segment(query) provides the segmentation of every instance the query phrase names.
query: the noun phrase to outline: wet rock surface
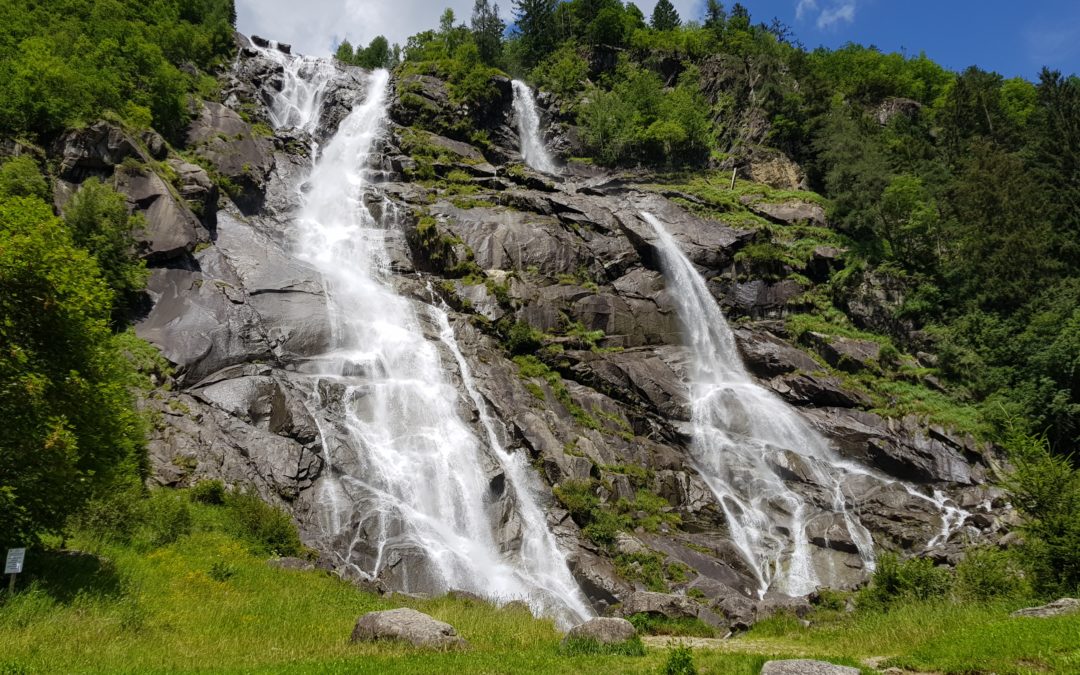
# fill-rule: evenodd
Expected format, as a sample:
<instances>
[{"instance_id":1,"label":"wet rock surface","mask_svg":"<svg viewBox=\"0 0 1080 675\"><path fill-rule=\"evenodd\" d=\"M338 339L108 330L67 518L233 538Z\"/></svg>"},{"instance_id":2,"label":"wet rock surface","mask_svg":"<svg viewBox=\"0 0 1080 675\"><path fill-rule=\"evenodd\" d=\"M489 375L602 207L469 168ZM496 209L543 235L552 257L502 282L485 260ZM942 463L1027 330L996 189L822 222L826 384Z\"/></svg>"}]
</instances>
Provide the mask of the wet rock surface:
<instances>
[{"instance_id":1,"label":"wet rock surface","mask_svg":"<svg viewBox=\"0 0 1080 675\"><path fill-rule=\"evenodd\" d=\"M573 168L557 178L518 170L517 134L505 115L489 124L494 146L481 148L455 138L427 133L423 143L440 148L439 176L458 171L470 177L468 201L440 186L404 180L406 127L419 119L417 110L397 98L390 107L394 125L377 168L396 229L387 233L395 288L417 306L446 302L457 341L505 448L534 469L549 527L569 560L575 578L594 608L680 613L732 631L747 627L770 607L756 598L757 581L728 533L722 507L694 467L688 395L692 364L643 210L660 217L707 280L716 300L737 315L757 319L778 311L801 285L733 277L736 255L763 234L699 215L629 177ZM149 442L155 482L184 487L204 477L220 478L232 486L248 487L294 514L304 539L347 578L420 593L439 590L422 551L364 540L372 513L349 514L339 536L327 538L317 496L320 479L337 470L326 459L345 443L344 408L363 404L363 396L317 374L334 338L323 279L293 255L290 215L300 202L314 138L327 138L364 90L362 77L343 69L315 135L289 130L264 138L237 111L265 124L268 93L281 86L281 66L247 46L224 86L224 103L201 108L188 135L192 151L234 182L234 195L217 190L204 169L172 155L166 161L178 175L177 185L163 187L150 177L130 185L130 198L147 213L151 258L150 309L136 327L176 368L169 385L142 402L158 419ZM889 419L868 411L873 402L838 378L844 373L876 373L882 356L875 343L826 337L797 344L778 321L750 320L736 326L735 337L749 371L826 435L839 455L878 476L848 475L841 498L863 516L878 547L953 556L966 541L1004 533L1003 503L987 496L990 464L976 441L913 418ZM666 501L664 530L638 507L624 507L631 525L615 546L597 545L552 494L552 486L585 482L601 508L634 503L640 493ZM138 146L107 125L93 125L59 145L70 180L112 173ZM810 527L812 557L837 570L843 586L857 586L867 575L844 523L825 517ZM814 481L813 466L778 448L769 457L795 491L816 508L830 512L836 495ZM516 355L543 356L552 375L525 377L506 345L505 328L517 321L544 333L549 353L536 348ZM498 545L513 551L521 535L512 500L493 462L487 471ZM686 570L667 595L651 593L614 561L621 556L641 556ZM441 81L417 75L407 88L445 115L455 115ZM464 393L453 357L442 350L450 381L459 388L459 407L479 439L484 437L473 402ZM780 161L765 173L779 185L802 179ZM362 571L380 557L391 562L377 581ZM960 523L946 522L940 504L956 508ZM822 266L834 265L839 252L822 251ZM811 209L790 217L813 222L818 215ZM437 328L423 326L431 341L438 342Z\"/></svg>"}]
</instances>

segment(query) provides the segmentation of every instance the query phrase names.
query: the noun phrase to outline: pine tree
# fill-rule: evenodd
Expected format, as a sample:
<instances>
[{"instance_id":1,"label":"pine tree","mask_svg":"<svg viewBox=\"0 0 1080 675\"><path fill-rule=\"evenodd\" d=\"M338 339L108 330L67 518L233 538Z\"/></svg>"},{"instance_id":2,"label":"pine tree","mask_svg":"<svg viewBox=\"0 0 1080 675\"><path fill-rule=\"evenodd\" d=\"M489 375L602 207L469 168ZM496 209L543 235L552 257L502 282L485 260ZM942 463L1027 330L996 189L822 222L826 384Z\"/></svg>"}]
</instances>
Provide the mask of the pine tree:
<instances>
[{"instance_id":1,"label":"pine tree","mask_svg":"<svg viewBox=\"0 0 1080 675\"><path fill-rule=\"evenodd\" d=\"M726 22L726 12L722 3L717 0L708 0L706 7L705 19L704 23L705 27L715 31L722 30Z\"/></svg>"},{"instance_id":2,"label":"pine tree","mask_svg":"<svg viewBox=\"0 0 1080 675\"><path fill-rule=\"evenodd\" d=\"M653 29L660 31L672 30L681 26L681 20L673 4L668 0L658 0L651 17L651 25Z\"/></svg>"},{"instance_id":3,"label":"pine tree","mask_svg":"<svg viewBox=\"0 0 1080 675\"><path fill-rule=\"evenodd\" d=\"M490 5L488 0L476 0L473 11L471 25L474 40L478 48L482 60L489 65L495 65L502 53L502 42L505 25L499 16L498 4Z\"/></svg>"},{"instance_id":4,"label":"pine tree","mask_svg":"<svg viewBox=\"0 0 1080 675\"><path fill-rule=\"evenodd\" d=\"M531 68L554 49L556 41L554 15L560 0L514 0L515 16L517 29L521 37L523 66Z\"/></svg>"}]
</instances>

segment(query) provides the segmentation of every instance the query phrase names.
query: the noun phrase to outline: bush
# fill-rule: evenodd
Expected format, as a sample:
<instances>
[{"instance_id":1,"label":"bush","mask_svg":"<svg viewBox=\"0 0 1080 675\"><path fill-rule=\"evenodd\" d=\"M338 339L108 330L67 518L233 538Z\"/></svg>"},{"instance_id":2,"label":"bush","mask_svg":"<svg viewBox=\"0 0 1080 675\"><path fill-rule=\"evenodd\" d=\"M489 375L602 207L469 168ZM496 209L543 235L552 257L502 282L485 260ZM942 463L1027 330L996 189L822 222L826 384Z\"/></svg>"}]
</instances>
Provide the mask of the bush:
<instances>
[{"instance_id":1,"label":"bush","mask_svg":"<svg viewBox=\"0 0 1080 675\"><path fill-rule=\"evenodd\" d=\"M896 601L907 599L926 600L943 597L950 591L952 583L951 574L947 568L935 566L931 560L923 558L914 558L903 561L894 553L885 553L879 557L870 586L862 592L861 598L870 604L887 606Z\"/></svg>"},{"instance_id":2,"label":"bush","mask_svg":"<svg viewBox=\"0 0 1080 675\"><path fill-rule=\"evenodd\" d=\"M265 503L254 490L229 493L226 504L234 516L239 535L249 539L267 553L283 556L305 556L307 551L301 542L297 529L290 516L280 509Z\"/></svg>"},{"instance_id":3,"label":"bush","mask_svg":"<svg viewBox=\"0 0 1080 675\"><path fill-rule=\"evenodd\" d=\"M143 505L144 496L137 486L113 491L89 500L81 510L69 519L68 529L100 542L113 542L126 543L130 542L144 518Z\"/></svg>"},{"instance_id":4,"label":"bush","mask_svg":"<svg viewBox=\"0 0 1080 675\"><path fill-rule=\"evenodd\" d=\"M225 503L226 497L226 491L224 483L220 480L202 480L190 489L189 494L190 499L198 503L213 505L221 505Z\"/></svg>"},{"instance_id":5,"label":"bush","mask_svg":"<svg viewBox=\"0 0 1080 675\"><path fill-rule=\"evenodd\" d=\"M1026 519L1022 527L1025 540L1019 551L1037 593L1043 596L1070 595L1080 590L1080 471L1073 464L1071 458L1051 454L1046 439L1011 429L1004 443L1016 467L1006 484L1012 495L1014 504Z\"/></svg>"},{"instance_id":6,"label":"bush","mask_svg":"<svg viewBox=\"0 0 1080 675\"><path fill-rule=\"evenodd\" d=\"M1026 597L1030 592L1030 586L1018 565L1014 556L1007 552L989 548L972 548L967 551L964 558L956 567L956 576L955 591L958 597L971 600L982 601L998 598L1013 598Z\"/></svg>"},{"instance_id":7,"label":"bush","mask_svg":"<svg viewBox=\"0 0 1080 675\"><path fill-rule=\"evenodd\" d=\"M668 655L664 667L663 671L665 675L696 675L697 671L694 665L692 651L689 646L681 644L671 646L668 651Z\"/></svg>"},{"instance_id":8,"label":"bush","mask_svg":"<svg viewBox=\"0 0 1080 675\"><path fill-rule=\"evenodd\" d=\"M50 201L50 191L48 183L41 173L37 164L31 157L23 155L5 161L0 167L0 198L9 197L36 197L44 201Z\"/></svg>"},{"instance_id":9,"label":"bush","mask_svg":"<svg viewBox=\"0 0 1080 675\"><path fill-rule=\"evenodd\" d=\"M145 525L148 543L155 548L173 543L185 535L190 534L192 527L192 517L190 509L187 503L171 490L157 490L143 504Z\"/></svg>"},{"instance_id":10,"label":"bush","mask_svg":"<svg viewBox=\"0 0 1080 675\"><path fill-rule=\"evenodd\" d=\"M209 568L208 575L213 581L224 582L235 576L238 570L235 566L222 559L216 559Z\"/></svg>"}]
</instances>

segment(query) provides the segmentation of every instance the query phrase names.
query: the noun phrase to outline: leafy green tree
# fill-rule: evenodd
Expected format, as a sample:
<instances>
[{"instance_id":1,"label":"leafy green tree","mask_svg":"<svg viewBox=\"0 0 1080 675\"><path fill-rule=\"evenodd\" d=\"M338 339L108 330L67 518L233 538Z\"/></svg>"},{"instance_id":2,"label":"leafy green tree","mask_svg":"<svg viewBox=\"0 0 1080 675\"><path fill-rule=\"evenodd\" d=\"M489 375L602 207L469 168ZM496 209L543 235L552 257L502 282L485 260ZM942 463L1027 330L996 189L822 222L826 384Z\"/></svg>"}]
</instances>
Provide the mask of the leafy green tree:
<instances>
[{"instance_id":1,"label":"leafy green tree","mask_svg":"<svg viewBox=\"0 0 1080 675\"><path fill-rule=\"evenodd\" d=\"M355 57L355 53L353 45L349 41L348 39L344 39L335 52L335 58L345 64L353 64Z\"/></svg>"},{"instance_id":2,"label":"leafy green tree","mask_svg":"<svg viewBox=\"0 0 1080 675\"><path fill-rule=\"evenodd\" d=\"M129 215L124 197L96 178L89 178L81 187L65 208L64 221L70 232L74 243L91 254L97 262L103 279L114 294L119 309L123 309L136 293L144 287L147 275L144 263L136 257L133 229L141 226L141 218L134 218Z\"/></svg>"},{"instance_id":3,"label":"leafy green tree","mask_svg":"<svg viewBox=\"0 0 1080 675\"><path fill-rule=\"evenodd\" d=\"M92 256L75 246L67 230L53 215L46 202L30 197L0 199L0 413L4 420L0 436L0 546L34 543L41 532L55 531L93 493L118 480L136 477L142 462L143 428L131 405L127 384L133 376L117 349L108 325L111 294Z\"/></svg>"},{"instance_id":4,"label":"leafy green tree","mask_svg":"<svg viewBox=\"0 0 1080 675\"><path fill-rule=\"evenodd\" d=\"M1013 429L1004 441L1016 468L1007 482L1014 504L1026 518L1023 528L1025 539L1021 549L1032 575L1036 591L1047 598L1075 594L1080 588L1080 472L1067 457L1050 454L1046 439Z\"/></svg>"},{"instance_id":5,"label":"leafy green tree","mask_svg":"<svg viewBox=\"0 0 1080 675\"><path fill-rule=\"evenodd\" d=\"M653 29L660 31L674 30L681 25L681 19L672 3L668 0L658 0L651 16L650 23Z\"/></svg>"},{"instance_id":6,"label":"leafy green tree","mask_svg":"<svg viewBox=\"0 0 1080 675\"><path fill-rule=\"evenodd\" d=\"M354 64L367 69L385 68L390 65L392 58L389 42L385 37L380 35L372 39L371 43L363 50L357 50L354 59Z\"/></svg>"},{"instance_id":7,"label":"leafy green tree","mask_svg":"<svg viewBox=\"0 0 1080 675\"><path fill-rule=\"evenodd\" d=\"M46 180L42 175L36 162L30 156L22 155L8 160L0 165L0 198L15 197L34 197L47 202L50 197L50 189Z\"/></svg>"}]
</instances>

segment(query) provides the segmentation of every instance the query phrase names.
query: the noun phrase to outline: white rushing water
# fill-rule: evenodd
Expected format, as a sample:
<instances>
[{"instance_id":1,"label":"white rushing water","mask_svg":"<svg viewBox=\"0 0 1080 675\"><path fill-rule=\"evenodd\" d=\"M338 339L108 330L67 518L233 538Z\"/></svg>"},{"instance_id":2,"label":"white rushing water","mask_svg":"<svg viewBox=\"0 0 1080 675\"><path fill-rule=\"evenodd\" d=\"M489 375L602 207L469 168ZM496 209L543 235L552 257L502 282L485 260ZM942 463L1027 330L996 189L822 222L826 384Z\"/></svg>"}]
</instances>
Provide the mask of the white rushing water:
<instances>
[{"instance_id":1,"label":"white rushing water","mask_svg":"<svg viewBox=\"0 0 1080 675\"><path fill-rule=\"evenodd\" d=\"M733 540L757 575L760 591L773 589L800 596L831 580L823 577L812 559L807 528L813 517L840 517L866 566L872 570L874 557L871 536L852 511L842 485L847 473L870 474L835 458L826 440L798 416L787 404L754 382L741 361L730 327L704 281L663 225L650 213L641 214L655 230L663 270L684 329L684 340L693 355L690 391L693 431L693 458L700 473L715 494L725 514ZM831 493L831 515L790 488L778 474L777 467L789 465L798 461L811 475L810 481ZM785 451L797 454L797 458L786 456Z\"/></svg>"},{"instance_id":2,"label":"white rushing water","mask_svg":"<svg viewBox=\"0 0 1080 675\"><path fill-rule=\"evenodd\" d=\"M323 275L333 335L331 351L303 366L314 382L312 405L339 410L343 422L322 432L326 466L316 488L322 526L328 540L351 542L340 561L368 579L388 573L404 591L464 590L500 601L524 600L536 613L555 617L564 627L591 614L547 526L522 459L504 450L444 311L434 307L424 314L394 289L386 241L397 227L396 208L377 191L380 174L370 168L388 131L388 72L379 69L370 74L365 99L346 117L312 169L293 228L296 255ZM286 69L286 85L276 110L301 112L274 118L289 124L318 119L318 83L289 83L290 78L322 77L322 69ZM458 390L444 376L455 365L487 438L479 438L460 415ZM437 342L425 338L424 325L433 323L455 363L444 363ZM490 476L501 474L510 502L493 494ZM517 530L496 541L499 527ZM382 200L375 212L367 205Z\"/></svg>"},{"instance_id":3,"label":"white rushing water","mask_svg":"<svg viewBox=\"0 0 1080 675\"><path fill-rule=\"evenodd\" d=\"M514 106L521 146L522 158L528 166L538 171L551 174L558 174L558 169L546 148L544 138L540 128L541 120L535 102L533 91L523 82L514 79L512 83L514 95Z\"/></svg>"}]
</instances>

